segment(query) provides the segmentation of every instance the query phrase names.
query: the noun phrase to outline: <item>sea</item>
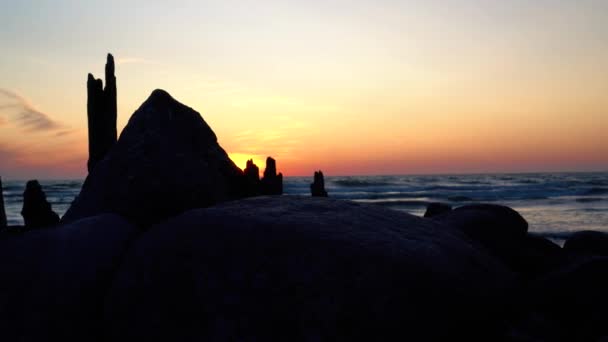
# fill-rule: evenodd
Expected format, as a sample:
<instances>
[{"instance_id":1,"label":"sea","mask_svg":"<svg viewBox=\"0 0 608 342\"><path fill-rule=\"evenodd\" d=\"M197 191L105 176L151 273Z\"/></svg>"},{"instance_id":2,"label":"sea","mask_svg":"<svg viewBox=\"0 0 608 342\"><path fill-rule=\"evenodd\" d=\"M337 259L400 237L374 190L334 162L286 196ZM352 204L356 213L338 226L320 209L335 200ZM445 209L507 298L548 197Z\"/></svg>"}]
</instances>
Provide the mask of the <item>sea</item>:
<instances>
[{"instance_id":1,"label":"sea","mask_svg":"<svg viewBox=\"0 0 608 342\"><path fill-rule=\"evenodd\" d=\"M473 203L492 203L505 205L514 208L528 221L530 232L544 236L558 242L562 241L574 232L582 230L592 230L608 232L608 171L599 173L543 173L509 174L447 175L401 175L379 176L325 176L325 185L330 197L377 205L422 216L428 203L435 202L442 202L450 204L455 207ZM63 215L79 192L83 182L82 180L39 180L52 207L59 215ZM9 225L23 225L23 220L20 214L25 181L5 180L3 190L8 221ZM313 177L285 177L284 182L285 195L295 195L310 196L309 186Z\"/></svg>"}]
</instances>

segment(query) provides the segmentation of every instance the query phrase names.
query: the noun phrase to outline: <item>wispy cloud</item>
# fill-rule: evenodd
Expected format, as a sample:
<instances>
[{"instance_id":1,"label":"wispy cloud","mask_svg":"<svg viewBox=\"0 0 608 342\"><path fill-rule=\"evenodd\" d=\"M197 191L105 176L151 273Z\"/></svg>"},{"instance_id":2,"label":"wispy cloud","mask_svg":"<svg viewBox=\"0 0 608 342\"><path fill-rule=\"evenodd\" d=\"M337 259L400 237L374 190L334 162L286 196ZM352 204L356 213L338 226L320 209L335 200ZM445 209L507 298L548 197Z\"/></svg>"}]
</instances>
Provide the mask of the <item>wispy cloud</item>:
<instances>
[{"instance_id":1,"label":"wispy cloud","mask_svg":"<svg viewBox=\"0 0 608 342\"><path fill-rule=\"evenodd\" d=\"M47 114L34 107L28 99L16 92L4 88L0 88L0 125L5 124L8 122L13 122L19 127L27 131L45 131L58 130L64 128L61 124L50 118L51 117Z\"/></svg>"}]
</instances>

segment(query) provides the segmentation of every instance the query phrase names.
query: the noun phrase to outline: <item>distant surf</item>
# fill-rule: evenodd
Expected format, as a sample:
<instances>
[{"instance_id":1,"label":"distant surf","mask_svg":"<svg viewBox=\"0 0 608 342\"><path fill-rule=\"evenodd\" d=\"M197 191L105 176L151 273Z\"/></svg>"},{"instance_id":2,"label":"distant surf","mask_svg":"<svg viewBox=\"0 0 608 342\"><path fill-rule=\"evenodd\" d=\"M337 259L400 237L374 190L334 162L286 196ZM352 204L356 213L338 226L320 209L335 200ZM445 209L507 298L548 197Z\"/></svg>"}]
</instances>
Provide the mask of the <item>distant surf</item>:
<instances>
[{"instance_id":1,"label":"distant surf","mask_svg":"<svg viewBox=\"0 0 608 342\"><path fill-rule=\"evenodd\" d=\"M351 200L378 205L419 215L423 214L427 204L433 202L444 202L456 206L480 202L488 202L507 205L519 211L530 224L530 231L556 239L580 230L598 230L608 232L608 173L536 173L534 174L512 174L393 176L343 176L337 177L325 176L326 187L330 197ZM40 181L54 210L61 215L65 212L79 192L82 184L82 180ZM22 203L22 195L25 185L25 181L8 181L4 180L4 192L8 221L10 225L19 225L23 222L20 214ZM284 190L286 195L297 195L310 196L309 186L312 181L312 177L286 177L284 181Z\"/></svg>"}]
</instances>

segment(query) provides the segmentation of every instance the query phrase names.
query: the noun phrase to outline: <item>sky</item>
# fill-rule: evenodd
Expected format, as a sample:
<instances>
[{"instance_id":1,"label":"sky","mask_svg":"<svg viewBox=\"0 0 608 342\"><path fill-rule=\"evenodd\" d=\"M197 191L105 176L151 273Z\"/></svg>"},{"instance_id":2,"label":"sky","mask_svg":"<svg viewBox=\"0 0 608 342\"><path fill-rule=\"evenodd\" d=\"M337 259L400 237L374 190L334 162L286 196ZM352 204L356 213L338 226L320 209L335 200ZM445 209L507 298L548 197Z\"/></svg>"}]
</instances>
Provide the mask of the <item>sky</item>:
<instances>
[{"instance_id":1,"label":"sky","mask_svg":"<svg viewBox=\"0 0 608 342\"><path fill-rule=\"evenodd\" d=\"M0 176L6 179L86 177L87 143L86 114L86 79L89 72L102 79L106 53L111 52L117 61L118 131L155 88L165 89L177 100L197 110L217 134L220 144L241 168L252 157L262 169L265 156L273 156L285 176L310 175L319 168L327 175L460 173L564 171L607 171L608 163L608 1L602 0L494 0L358 1L318 0L244 1L160 0L134 1L0 0Z\"/></svg>"}]
</instances>

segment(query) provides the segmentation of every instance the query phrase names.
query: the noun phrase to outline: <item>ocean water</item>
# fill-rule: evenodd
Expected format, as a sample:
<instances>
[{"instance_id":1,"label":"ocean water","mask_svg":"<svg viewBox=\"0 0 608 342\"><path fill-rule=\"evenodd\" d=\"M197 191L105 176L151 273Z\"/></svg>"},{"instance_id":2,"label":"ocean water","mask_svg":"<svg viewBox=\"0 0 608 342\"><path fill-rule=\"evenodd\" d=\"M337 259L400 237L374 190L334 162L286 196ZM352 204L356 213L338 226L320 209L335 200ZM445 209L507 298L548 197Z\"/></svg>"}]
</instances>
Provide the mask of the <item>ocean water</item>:
<instances>
[{"instance_id":1,"label":"ocean water","mask_svg":"<svg viewBox=\"0 0 608 342\"><path fill-rule=\"evenodd\" d=\"M563 239L573 232L581 230L595 230L608 232L608 172L604 173L550 173L516 174L450 175L404 176L369 176L325 177L326 189L331 197L375 204L421 216L429 202L444 202L457 206L473 203L484 202L507 205L519 211L530 224L530 231L558 240ZM83 180L48 181L40 180L42 185L53 208L58 214L63 215L80 189ZM22 194L25 187L25 181L4 181L4 195L8 221L10 225L19 225L23 223L20 213L22 205ZM309 188L312 177L287 177L284 181L284 190L286 195L310 195Z\"/></svg>"}]
</instances>

